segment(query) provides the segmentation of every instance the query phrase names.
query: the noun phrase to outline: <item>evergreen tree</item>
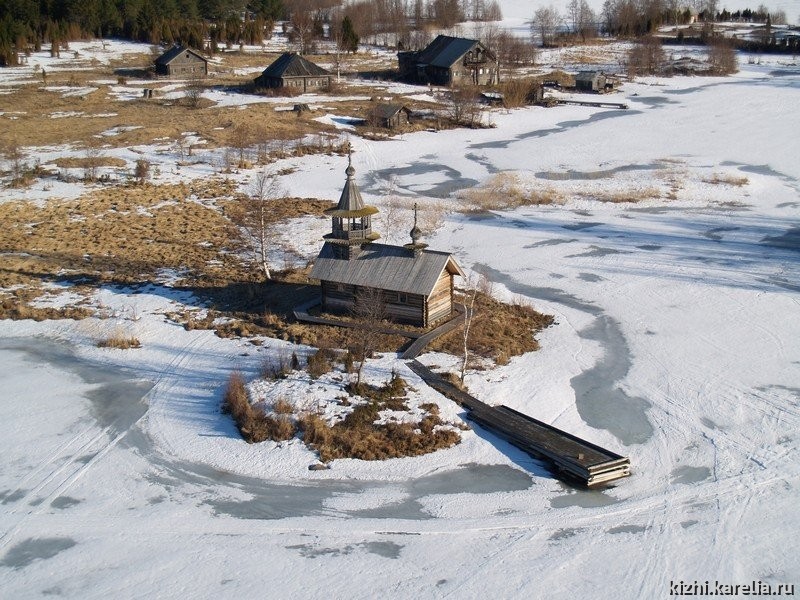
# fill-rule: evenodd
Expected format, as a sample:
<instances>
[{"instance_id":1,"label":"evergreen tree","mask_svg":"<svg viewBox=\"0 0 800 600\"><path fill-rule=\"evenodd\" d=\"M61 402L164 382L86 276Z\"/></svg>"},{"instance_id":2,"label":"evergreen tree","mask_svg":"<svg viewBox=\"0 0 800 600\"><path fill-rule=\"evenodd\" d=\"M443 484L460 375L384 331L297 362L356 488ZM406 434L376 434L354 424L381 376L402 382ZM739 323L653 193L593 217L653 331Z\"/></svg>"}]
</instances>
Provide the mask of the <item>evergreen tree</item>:
<instances>
[{"instance_id":1,"label":"evergreen tree","mask_svg":"<svg viewBox=\"0 0 800 600\"><path fill-rule=\"evenodd\" d=\"M345 16L342 22L342 49L347 52L358 52L359 37L355 31L352 22L348 16Z\"/></svg>"}]
</instances>

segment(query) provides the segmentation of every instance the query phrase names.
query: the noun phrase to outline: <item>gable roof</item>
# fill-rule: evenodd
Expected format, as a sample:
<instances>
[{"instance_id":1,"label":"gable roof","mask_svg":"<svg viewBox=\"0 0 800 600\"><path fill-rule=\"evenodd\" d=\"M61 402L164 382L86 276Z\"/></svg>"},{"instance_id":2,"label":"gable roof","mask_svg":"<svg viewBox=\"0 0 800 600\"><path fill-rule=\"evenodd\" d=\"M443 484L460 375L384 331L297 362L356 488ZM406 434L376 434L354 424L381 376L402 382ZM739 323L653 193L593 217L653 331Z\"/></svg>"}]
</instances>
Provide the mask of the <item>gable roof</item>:
<instances>
[{"instance_id":1,"label":"gable roof","mask_svg":"<svg viewBox=\"0 0 800 600\"><path fill-rule=\"evenodd\" d=\"M196 51L184 45L174 45L155 60L155 64L160 65L166 65L185 52L190 53L205 62L207 62L206 58Z\"/></svg>"},{"instance_id":2,"label":"gable roof","mask_svg":"<svg viewBox=\"0 0 800 600\"><path fill-rule=\"evenodd\" d=\"M417 63L430 65L445 68L449 68L459 60L469 51L479 45L483 48L492 59L494 59L494 54L486 48L482 43L477 40L462 38L458 38L442 35L438 35L426 48L419 53L416 59Z\"/></svg>"},{"instance_id":3,"label":"gable roof","mask_svg":"<svg viewBox=\"0 0 800 600\"><path fill-rule=\"evenodd\" d=\"M296 53L285 52L263 71L261 77L277 78L290 77L321 76L330 76L330 72L309 61Z\"/></svg>"},{"instance_id":4,"label":"gable roof","mask_svg":"<svg viewBox=\"0 0 800 600\"><path fill-rule=\"evenodd\" d=\"M593 81L601 75L601 73L597 71L581 71L575 76L576 81Z\"/></svg>"},{"instance_id":5,"label":"gable roof","mask_svg":"<svg viewBox=\"0 0 800 600\"><path fill-rule=\"evenodd\" d=\"M377 104L370 113L379 118L386 119L390 119L400 111L404 111L409 114L412 112L404 105L398 104Z\"/></svg>"},{"instance_id":6,"label":"gable roof","mask_svg":"<svg viewBox=\"0 0 800 600\"><path fill-rule=\"evenodd\" d=\"M445 269L454 274L464 276L463 272L454 259L449 253L424 249L415 256L414 252L403 247L385 244L371 243L364 246L354 259L337 258L333 244L325 242L309 274L311 278L338 283L428 296L432 293L436 283Z\"/></svg>"}]
</instances>

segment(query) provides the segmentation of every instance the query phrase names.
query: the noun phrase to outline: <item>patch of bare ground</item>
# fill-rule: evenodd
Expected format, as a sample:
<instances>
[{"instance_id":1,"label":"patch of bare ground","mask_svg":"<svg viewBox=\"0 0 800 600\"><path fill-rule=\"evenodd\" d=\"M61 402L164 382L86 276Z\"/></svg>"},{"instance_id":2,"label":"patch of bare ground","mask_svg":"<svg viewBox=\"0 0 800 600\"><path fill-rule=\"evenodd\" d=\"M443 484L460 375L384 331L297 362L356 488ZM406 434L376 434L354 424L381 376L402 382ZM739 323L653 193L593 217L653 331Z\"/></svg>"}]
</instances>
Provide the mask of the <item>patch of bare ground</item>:
<instances>
[{"instance_id":1,"label":"patch of bare ground","mask_svg":"<svg viewBox=\"0 0 800 600\"><path fill-rule=\"evenodd\" d=\"M553 323L555 317L540 313L525 303L508 304L498 301L485 291L478 291L474 303L474 315L468 338L468 347L472 355L491 360L498 364L506 364L510 358L540 349L535 335ZM463 325L431 342L429 349L447 353L457 356L463 355Z\"/></svg>"},{"instance_id":2,"label":"patch of bare ground","mask_svg":"<svg viewBox=\"0 0 800 600\"><path fill-rule=\"evenodd\" d=\"M116 157L99 156L95 157L60 157L53 162L59 168L81 168L83 169L105 167L126 167L126 161Z\"/></svg>"}]
</instances>

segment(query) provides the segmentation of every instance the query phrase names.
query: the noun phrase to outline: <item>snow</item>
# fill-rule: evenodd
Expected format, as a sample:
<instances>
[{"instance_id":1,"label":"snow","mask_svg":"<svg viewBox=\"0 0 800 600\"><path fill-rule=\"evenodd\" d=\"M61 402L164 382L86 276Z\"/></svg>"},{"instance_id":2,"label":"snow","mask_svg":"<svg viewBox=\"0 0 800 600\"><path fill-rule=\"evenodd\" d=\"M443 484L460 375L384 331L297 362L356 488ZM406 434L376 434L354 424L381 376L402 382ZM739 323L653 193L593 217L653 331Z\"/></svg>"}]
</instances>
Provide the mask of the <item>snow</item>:
<instances>
[{"instance_id":1,"label":"snow","mask_svg":"<svg viewBox=\"0 0 800 600\"><path fill-rule=\"evenodd\" d=\"M388 180L394 176L399 194L455 209L464 191L487 184L499 172L512 173L524 193L551 187L564 203L467 214L450 211L425 239L434 249L452 249L466 270L487 275L498 298L530 302L557 322L538 336L542 349L489 371L469 371L466 381L476 397L508 405L632 458L633 476L607 491L577 491L553 479L540 463L480 428L462 432L462 444L427 456L375 462L342 459L323 472L307 470L318 458L300 441L247 445L219 406L226 378L235 369L254 382L264 361L296 351L302 358L312 350L283 340L227 340L206 331L187 331L165 315L210 308L179 287L183 273L165 269L153 283L134 289L105 286L90 292L53 284L39 306L86 305L97 315L80 321L0 321L0 377L4 383L0 534L0 571L6 596L20 598L49 594L86 598L115 596L248 597L260 595L330 597L452 597L652 598L668 595L671 581L798 583L800 567L796 546L800 411L800 268L797 260L800 199L800 123L795 109L800 72L774 77L767 59L729 78L649 78L626 84L613 100L629 103L628 111L564 106L491 112L494 129L420 132L381 142L352 138L357 181L367 202L381 205ZM345 177L343 157L318 155L279 161L275 168L295 168L280 179L293 196L338 198ZM413 387L413 403L435 402L446 421L463 418L462 410L427 387L392 353L367 364L367 381L384 382L394 368ZM310 383L299 373L277 384L251 383L258 398L286 396L307 407L336 397L336 374ZM303 218L294 247L307 258L329 225L325 219ZM172 143L109 152L130 161L139 154L165 161ZM98 349L96 341L120 333L140 339L140 350ZM210 175L207 163L164 174L165 181ZM659 193L635 203L601 201L616 194L643 194L653 187ZM455 359L431 352L420 359L427 364L452 368ZM231 176L245 186L253 171Z\"/></svg>"}]
</instances>

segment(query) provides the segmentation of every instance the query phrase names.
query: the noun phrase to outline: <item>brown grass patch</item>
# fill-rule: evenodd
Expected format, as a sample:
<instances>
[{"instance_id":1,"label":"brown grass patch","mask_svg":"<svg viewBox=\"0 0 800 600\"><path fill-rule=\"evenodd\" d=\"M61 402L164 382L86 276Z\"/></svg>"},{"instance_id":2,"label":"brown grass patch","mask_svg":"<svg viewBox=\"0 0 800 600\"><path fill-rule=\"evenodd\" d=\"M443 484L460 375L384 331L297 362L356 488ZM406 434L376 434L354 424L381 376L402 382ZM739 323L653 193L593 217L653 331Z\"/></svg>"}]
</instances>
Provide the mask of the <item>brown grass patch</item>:
<instances>
[{"instance_id":1,"label":"brown grass patch","mask_svg":"<svg viewBox=\"0 0 800 600\"><path fill-rule=\"evenodd\" d=\"M117 333L107 338L105 338L97 342L97 346L101 348L130 349L140 348L142 343L135 337Z\"/></svg>"},{"instance_id":2,"label":"brown grass patch","mask_svg":"<svg viewBox=\"0 0 800 600\"><path fill-rule=\"evenodd\" d=\"M544 186L533 189L524 189L518 175L512 172L503 172L492 176L485 184L478 188L462 190L459 195L466 203L465 210L470 211L502 210L531 205L563 204L565 200L564 196L554 188L550 186Z\"/></svg>"},{"instance_id":3,"label":"brown grass patch","mask_svg":"<svg viewBox=\"0 0 800 600\"><path fill-rule=\"evenodd\" d=\"M495 361L506 362L512 357L540 349L535 337L536 333L553 324L554 316L539 313L527 304L505 304L493 298L487 293L478 291L474 307L475 315L471 326L468 344L471 354ZM461 327L437 339L428 347L432 350L444 352L457 356L463 355L463 329Z\"/></svg>"},{"instance_id":4,"label":"brown grass patch","mask_svg":"<svg viewBox=\"0 0 800 600\"><path fill-rule=\"evenodd\" d=\"M746 185L749 183L749 179L745 176L728 175L719 173L715 173L710 176L701 180L702 182L714 185L725 185L737 187L741 187Z\"/></svg>"},{"instance_id":5,"label":"brown grass patch","mask_svg":"<svg viewBox=\"0 0 800 600\"><path fill-rule=\"evenodd\" d=\"M84 169L94 167L125 167L127 163L122 159L115 157L100 156L96 157L61 157L55 160L55 165L60 168L82 168Z\"/></svg>"}]
</instances>

